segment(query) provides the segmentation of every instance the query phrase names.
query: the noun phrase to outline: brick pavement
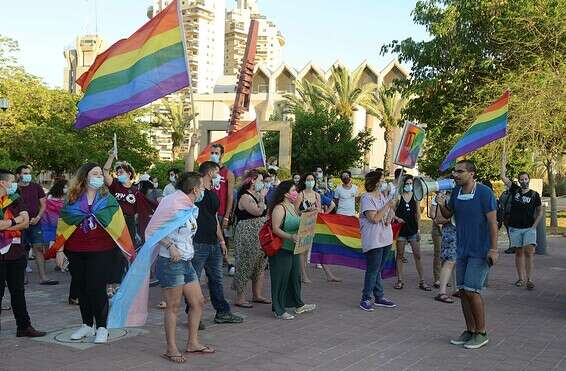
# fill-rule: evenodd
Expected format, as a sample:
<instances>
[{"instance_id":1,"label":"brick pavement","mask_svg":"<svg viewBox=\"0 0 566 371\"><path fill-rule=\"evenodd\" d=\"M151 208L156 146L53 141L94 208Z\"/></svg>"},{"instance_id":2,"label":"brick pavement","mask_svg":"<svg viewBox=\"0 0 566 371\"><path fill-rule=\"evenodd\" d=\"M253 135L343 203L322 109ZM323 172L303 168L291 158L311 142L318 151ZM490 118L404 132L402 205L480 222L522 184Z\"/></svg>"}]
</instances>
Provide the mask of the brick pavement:
<instances>
[{"instance_id":1,"label":"brick pavement","mask_svg":"<svg viewBox=\"0 0 566 371\"><path fill-rule=\"evenodd\" d=\"M315 313L299 316L295 321L278 321L273 318L269 306L256 304L253 309L235 311L246 316L246 323L239 325L216 325L212 323L213 313L208 304L205 315L206 330L200 333L204 343L213 345L218 351L215 355L189 355L187 364L177 366L158 357L164 351L164 332L162 328L162 314L155 306L159 300L159 290L151 289L151 308L148 323L142 330L136 329L127 336L105 345L98 345L82 350L63 345L15 337L15 323L10 311L1 314L2 330L0 337L0 370L157 370L180 369L205 370L446 370L566 370L566 238L549 238L549 256L536 256L536 290L532 292L514 287L514 259L508 255L502 255L499 263L490 275L490 285L485 294L491 343L481 350L468 350L450 345L448 340L462 331L463 321L459 304L445 304L432 301L436 291L427 293L417 289L413 261L409 258L407 285L403 291L392 290L392 280L386 282L386 295L398 304L397 309L379 309L371 313L363 312L358 307L363 271L336 267L334 271L345 280L341 283L327 283L321 270L312 271L311 278L315 282L303 288L303 297L306 303L316 303L320 306ZM59 286L45 287L36 284L37 276L31 275L32 283L27 286L28 305L33 323L37 328L57 334L62 330L80 324L79 308L66 304L69 277L61 273L52 273L51 277L65 282ZM425 251L424 258L427 280L431 280L431 251ZM179 330L179 344L186 340L185 328ZM227 291L228 298L232 299L233 292Z\"/></svg>"}]
</instances>

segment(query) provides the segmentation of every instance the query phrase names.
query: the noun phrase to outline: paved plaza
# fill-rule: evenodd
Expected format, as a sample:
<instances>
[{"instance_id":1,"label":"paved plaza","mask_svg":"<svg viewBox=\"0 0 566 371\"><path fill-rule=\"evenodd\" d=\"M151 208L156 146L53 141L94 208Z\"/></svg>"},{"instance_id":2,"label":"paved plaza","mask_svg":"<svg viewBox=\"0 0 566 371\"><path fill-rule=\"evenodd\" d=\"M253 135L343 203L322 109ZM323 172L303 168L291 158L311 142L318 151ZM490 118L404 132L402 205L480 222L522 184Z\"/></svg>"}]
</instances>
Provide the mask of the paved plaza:
<instances>
[{"instance_id":1,"label":"paved plaza","mask_svg":"<svg viewBox=\"0 0 566 371\"><path fill-rule=\"evenodd\" d=\"M514 287L515 275L513 256L501 254L499 263L489 275L489 287L485 293L490 344L479 350L466 350L448 343L464 329L459 303L445 304L432 300L437 291L425 292L418 289L411 255L407 267L408 277L404 291L393 290L393 280L386 281L386 295L399 305L394 309L381 308L368 314L358 308L363 272L355 269L333 268L337 275L345 280L341 283L326 283L322 270L311 270L312 283L303 287L304 302L318 304L317 312L299 316L293 321L275 320L269 306L258 304L252 309L234 308L236 313L244 315L247 321L240 325L215 325L212 321L214 314L207 303L205 315L206 330L201 332L202 341L218 349L215 355L190 355L185 365L175 365L159 357L164 350L163 312L155 308L159 300L159 288L151 288L151 308L147 325L141 328L112 331L109 344L72 343L68 338L69 331L80 324L79 308L67 304L69 274L51 273L51 277L64 283L53 287L38 286L36 273L30 275L30 284L26 286L28 307L34 327L50 332L44 339L24 339L15 337L15 323L11 311L2 311L0 339L0 370L156 370L179 369L204 370L505 370L566 370L566 238L551 237L549 241L549 255L536 257L535 291ZM429 248L424 254L427 282L432 280L432 253ZM186 339L186 318L179 321L179 346L183 346ZM226 289L228 299L233 299L233 291ZM231 279L227 276L226 287L230 287Z\"/></svg>"}]
</instances>

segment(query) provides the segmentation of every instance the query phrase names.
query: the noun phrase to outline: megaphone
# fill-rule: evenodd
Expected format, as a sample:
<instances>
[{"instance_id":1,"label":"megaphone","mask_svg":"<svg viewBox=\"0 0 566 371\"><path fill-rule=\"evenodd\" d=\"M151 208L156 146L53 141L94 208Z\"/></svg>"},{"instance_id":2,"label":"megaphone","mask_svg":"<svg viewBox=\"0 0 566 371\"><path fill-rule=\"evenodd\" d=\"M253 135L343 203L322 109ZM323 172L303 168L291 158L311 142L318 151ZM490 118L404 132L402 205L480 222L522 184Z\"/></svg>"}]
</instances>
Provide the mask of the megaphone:
<instances>
[{"instance_id":1,"label":"megaphone","mask_svg":"<svg viewBox=\"0 0 566 371\"><path fill-rule=\"evenodd\" d=\"M413 193L415 200L419 201L423 199L429 193L453 189L456 185L454 179L444 179L436 181L426 181L420 177L415 177L413 183Z\"/></svg>"}]
</instances>

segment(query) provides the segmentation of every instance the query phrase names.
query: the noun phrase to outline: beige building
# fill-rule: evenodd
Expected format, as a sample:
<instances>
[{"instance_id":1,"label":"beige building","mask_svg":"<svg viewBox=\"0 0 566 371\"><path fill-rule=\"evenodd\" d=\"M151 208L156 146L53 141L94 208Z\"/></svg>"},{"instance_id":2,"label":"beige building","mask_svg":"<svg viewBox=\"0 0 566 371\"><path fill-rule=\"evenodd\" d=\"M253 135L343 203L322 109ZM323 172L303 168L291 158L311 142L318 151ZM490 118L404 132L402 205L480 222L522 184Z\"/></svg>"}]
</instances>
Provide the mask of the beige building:
<instances>
[{"instance_id":1,"label":"beige building","mask_svg":"<svg viewBox=\"0 0 566 371\"><path fill-rule=\"evenodd\" d=\"M87 71L94 62L96 56L102 52L107 47L104 45L104 41L99 35L84 35L76 38L76 42L75 49L71 48L64 50L64 56L66 60L66 65L64 69L64 76L63 89L75 94L80 91L80 87L75 82L83 73Z\"/></svg>"},{"instance_id":2,"label":"beige building","mask_svg":"<svg viewBox=\"0 0 566 371\"><path fill-rule=\"evenodd\" d=\"M253 83L253 93L251 99L250 112L245 113L242 119L247 122L257 118L260 121L267 121L273 113L287 116L285 94L296 94L295 87L297 82L308 80L313 81L317 75L324 79L329 79L331 68L325 70L315 64L309 63L303 68L298 70L286 64L281 65L273 71L263 65L256 65ZM230 109L234 101L235 95L234 90L236 82L236 75L225 75L217 82L213 94L195 95L195 110L199 113L198 119L204 121L228 121L230 114ZM358 107L352 118L354 125L354 132L356 133L366 128L370 129L375 141L367 158L369 162L369 168L382 167L385 150L384 133L377 118L367 113L362 107ZM379 70L366 61L360 64L355 70L362 70L361 84L371 82L381 85L390 85L395 79L409 79L409 71L396 60L392 60L384 69ZM209 140L215 140L225 135L221 132L213 132ZM396 130L393 143L397 143L400 130ZM345 66L342 62L338 61L332 65Z\"/></svg>"},{"instance_id":3,"label":"beige building","mask_svg":"<svg viewBox=\"0 0 566 371\"><path fill-rule=\"evenodd\" d=\"M269 69L274 70L282 63L283 57L283 48L285 44L285 40L276 25L260 14L256 0L237 0L236 5L234 9L226 13L225 29L224 72L225 75L233 75L238 74L245 51L248 32L251 20L257 20L259 24L256 54L255 59L256 64L262 64Z\"/></svg>"}]
</instances>

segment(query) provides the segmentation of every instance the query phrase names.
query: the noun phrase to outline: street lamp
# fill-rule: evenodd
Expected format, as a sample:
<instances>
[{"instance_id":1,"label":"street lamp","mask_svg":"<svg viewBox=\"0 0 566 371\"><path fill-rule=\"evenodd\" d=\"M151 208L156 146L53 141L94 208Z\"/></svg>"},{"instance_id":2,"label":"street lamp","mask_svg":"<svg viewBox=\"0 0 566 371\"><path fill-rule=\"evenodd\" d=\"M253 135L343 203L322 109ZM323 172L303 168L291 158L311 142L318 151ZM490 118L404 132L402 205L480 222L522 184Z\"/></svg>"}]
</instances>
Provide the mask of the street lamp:
<instances>
[{"instance_id":1,"label":"street lamp","mask_svg":"<svg viewBox=\"0 0 566 371\"><path fill-rule=\"evenodd\" d=\"M0 110L1 108L4 113L9 107L9 102L7 98L0 98Z\"/></svg>"}]
</instances>

